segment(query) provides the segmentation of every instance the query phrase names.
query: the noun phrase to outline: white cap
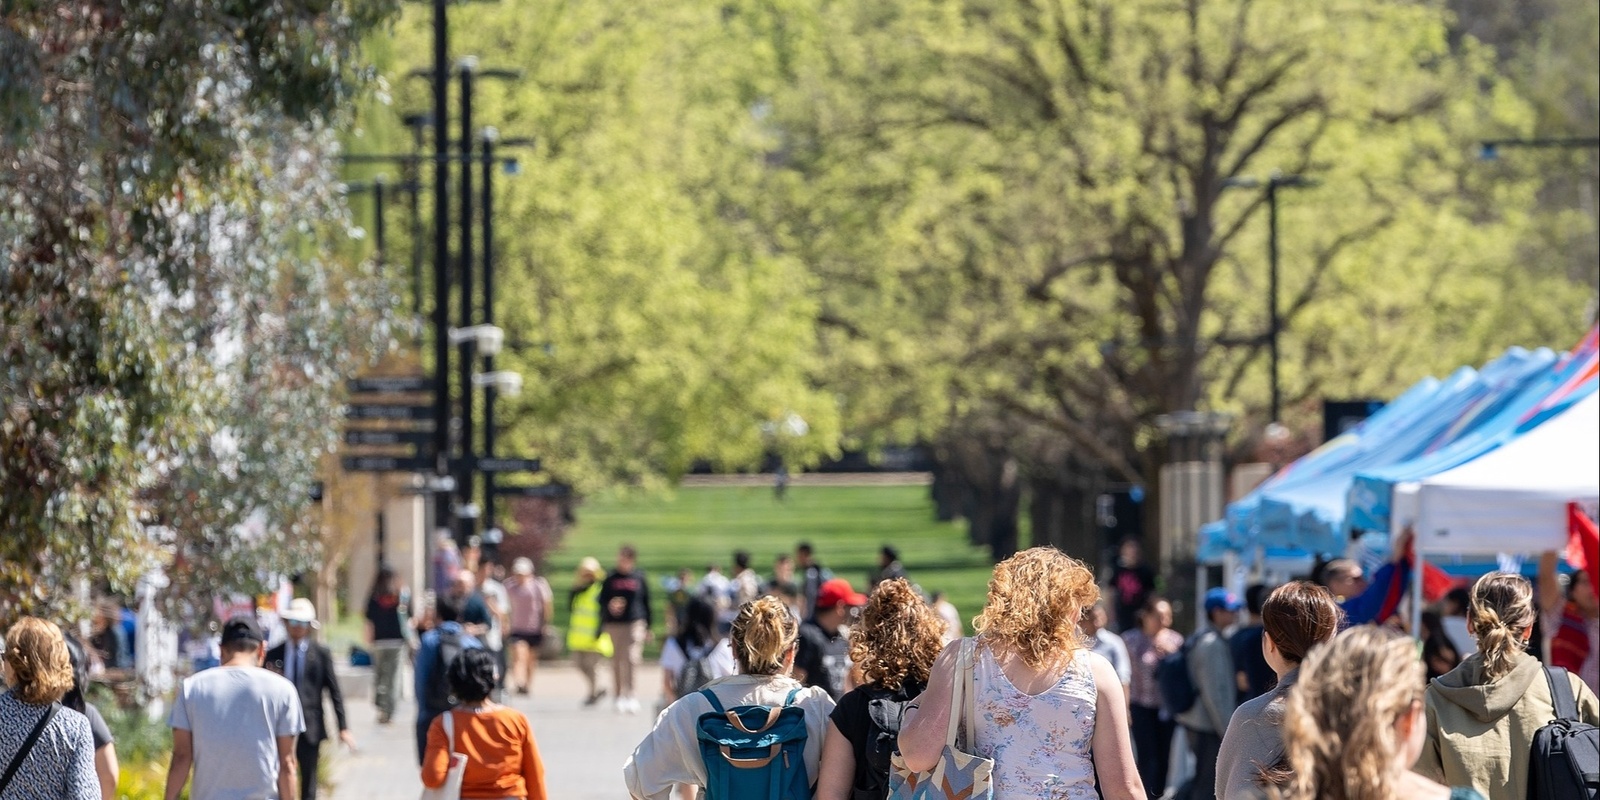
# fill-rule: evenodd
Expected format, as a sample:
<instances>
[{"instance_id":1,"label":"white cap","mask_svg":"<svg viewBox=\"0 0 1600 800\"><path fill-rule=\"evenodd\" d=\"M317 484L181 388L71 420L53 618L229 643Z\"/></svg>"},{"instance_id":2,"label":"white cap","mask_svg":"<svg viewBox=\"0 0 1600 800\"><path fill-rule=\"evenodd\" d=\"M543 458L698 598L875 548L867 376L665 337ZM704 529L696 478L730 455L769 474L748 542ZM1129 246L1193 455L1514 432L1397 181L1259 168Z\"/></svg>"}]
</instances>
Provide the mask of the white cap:
<instances>
[{"instance_id":1,"label":"white cap","mask_svg":"<svg viewBox=\"0 0 1600 800\"><path fill-rule=\"evenodd\" d=\"M529 558L523 557L519 557L513 561L513 574L528 576L534 574L534 564Z\"/></svg>"}]
</instances>

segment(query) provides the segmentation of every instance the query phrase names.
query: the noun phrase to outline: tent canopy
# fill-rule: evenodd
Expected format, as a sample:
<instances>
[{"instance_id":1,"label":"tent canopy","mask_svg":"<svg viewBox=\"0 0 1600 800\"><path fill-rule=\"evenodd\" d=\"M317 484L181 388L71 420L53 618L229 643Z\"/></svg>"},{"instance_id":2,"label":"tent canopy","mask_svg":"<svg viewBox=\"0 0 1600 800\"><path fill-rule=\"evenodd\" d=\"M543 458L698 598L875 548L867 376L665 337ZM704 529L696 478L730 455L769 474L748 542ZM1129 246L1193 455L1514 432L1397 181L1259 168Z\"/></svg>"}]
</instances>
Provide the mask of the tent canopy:
<instances>
[{"instance_id":1,"label":"tent canopy","mask_svg":"<svg viewBox=\"0 0 1600 800\"><path fill-rule=\"evenodd\" d=\"M1417 549L1424 553L1487 554L1502 552L1532 553L1563 548L1567 539L1567 503L1596 501L1600 496L1600 395L1591 394L1558 415L1503 446L1465 464L1401 488L1400 493L1415 493Z\"/></svg>"}]
</instances>

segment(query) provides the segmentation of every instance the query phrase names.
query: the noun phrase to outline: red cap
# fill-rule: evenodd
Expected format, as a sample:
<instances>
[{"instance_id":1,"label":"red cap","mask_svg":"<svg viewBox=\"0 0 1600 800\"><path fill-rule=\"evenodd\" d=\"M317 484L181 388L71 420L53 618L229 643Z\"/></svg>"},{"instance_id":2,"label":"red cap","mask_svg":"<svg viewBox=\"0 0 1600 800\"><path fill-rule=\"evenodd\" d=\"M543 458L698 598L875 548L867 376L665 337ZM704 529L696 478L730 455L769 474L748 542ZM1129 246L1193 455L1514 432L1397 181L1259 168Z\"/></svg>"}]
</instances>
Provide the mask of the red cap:
<instances>
[{"instance_id":1,"label":"red cap","mask_svg":"<svg viewBox=\"0 0 1600 800\"><path fill-rule=\"evenodd\" d=\"M820 609L834 607L841 604L853 606L865 605L868 599L865 595L855 592L848 581L843 578L832 578L819 586L815 606Z\"/></svg>"}]
</instances>

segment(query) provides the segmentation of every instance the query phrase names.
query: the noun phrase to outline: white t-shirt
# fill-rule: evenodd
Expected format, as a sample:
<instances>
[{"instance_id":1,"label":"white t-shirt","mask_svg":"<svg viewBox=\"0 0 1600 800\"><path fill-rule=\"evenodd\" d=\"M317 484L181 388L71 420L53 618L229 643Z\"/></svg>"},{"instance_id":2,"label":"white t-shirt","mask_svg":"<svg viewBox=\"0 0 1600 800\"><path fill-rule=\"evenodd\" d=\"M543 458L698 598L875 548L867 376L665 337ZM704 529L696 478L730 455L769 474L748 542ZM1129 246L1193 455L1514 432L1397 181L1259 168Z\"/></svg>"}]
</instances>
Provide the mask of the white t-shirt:
<instances>
[{"instance_id":1,"label":"white t-shirt","mask_svg":"<svg viewBox=\"0 0 1600 800\"><path fill-rule=\"evenodd\" d=\"M194 767L190 796L193 800L278 800L278 737L299 735L305 730L302 708L296 689L287 679L267 670L254 667L217 667L200 672L182 681L175 698L169 724L172 728L192 731Z\"/></svg>"},{"instance_id":2,"label":"white t-shirt","mask_svg":"<svg viewBox=\"0 0 1600 800\"><path fill-rule=\"evenodd\" d=\"M737 664L731 650L731 646L727 638L719 639L710 649L709 653L700 648L692 647L687 655L678 643L678 637L669 637L663 647L660 659L660 666L676 679L691 658L706 658L711 673L708 677L713 680L737 674Z\"/></svg>"},{"instance_id":3,"label":"white t-shirt","mask_svg":"<svg viewBox=\"0 0 1600 800\"><path fill-rule=\"evenodd\" d=\"M501 614L510 614L509 595L504 585L493 579L484 580L480 590L490 611L490 623L489 630L484 639L485 648L497 651L503 648L503 632L501 622Z\"/></svg>"}]
</instances>

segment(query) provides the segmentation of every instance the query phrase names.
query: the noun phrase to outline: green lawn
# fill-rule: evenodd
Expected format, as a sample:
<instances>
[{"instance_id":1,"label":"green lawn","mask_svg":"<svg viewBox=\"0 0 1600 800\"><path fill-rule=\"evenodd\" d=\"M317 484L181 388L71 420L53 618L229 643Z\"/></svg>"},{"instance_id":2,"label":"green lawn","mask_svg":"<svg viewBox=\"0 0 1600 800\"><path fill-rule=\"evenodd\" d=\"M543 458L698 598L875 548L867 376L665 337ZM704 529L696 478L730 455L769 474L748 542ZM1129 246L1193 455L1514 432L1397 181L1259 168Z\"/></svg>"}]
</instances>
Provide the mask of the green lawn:
<instances>
[{"instance_id":1,"label":"green lawn","mask_svg":"<svg viewBox=\"0 0 1600 800\"><path fill-rule=\"evenodd\" d=\"M990 568L986 549L967 545L964 525L936 522L926 486L868 486L859 487L790 487L787 502L776 502L769 487L709 487L681 488L669 496L614 495L591 498L579 508L578 521L559 550L551 555L546 571L558 596L557 623L565 629L565 591L578 560L591 554L609 569L619 545L629 543L638 549L640 566L649 573L660 640L665 594L660 581L686 566L699 578L707 564L718 563L728 572L734 549L750 551L756 570L768 578L775 554L792 552L798 541L811 541L817 560L860 590L876 561L879 547L888 543L898 548L911 580L926 591L945 590L968 622L983 605Z\"/></svg>"}]
</instances>

